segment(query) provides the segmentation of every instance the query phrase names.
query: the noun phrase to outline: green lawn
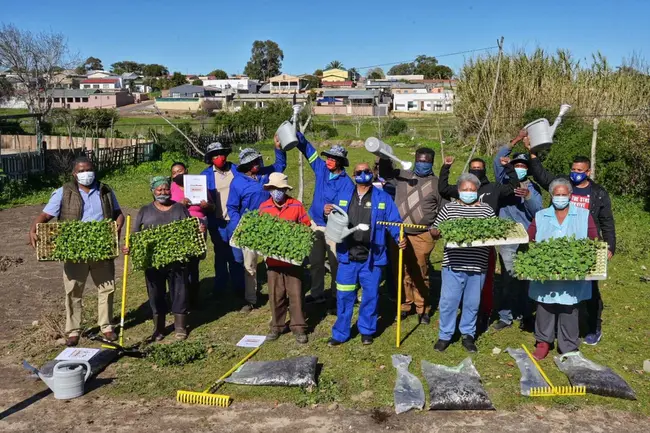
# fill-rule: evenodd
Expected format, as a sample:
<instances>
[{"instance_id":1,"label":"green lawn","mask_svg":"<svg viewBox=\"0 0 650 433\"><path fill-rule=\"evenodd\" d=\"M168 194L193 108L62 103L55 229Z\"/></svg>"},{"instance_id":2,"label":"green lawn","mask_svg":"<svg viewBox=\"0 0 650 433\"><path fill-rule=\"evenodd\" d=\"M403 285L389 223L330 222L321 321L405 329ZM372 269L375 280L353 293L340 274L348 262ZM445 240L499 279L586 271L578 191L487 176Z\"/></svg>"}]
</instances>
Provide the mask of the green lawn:
<instances>
[{"instance_id":1,"label":"green lawn","mask_svg":"<svg viewBox=\"0 0 650 433\"><path fill-rule=\"evenodd\" d=\"M605 303L603 341L597 346L582 349L588 358L612 368L624 378L636 391L639 400L634 402L595 396L530 399L519 395L519 371L507 353L492 354L493 348L517 347L523 343L531 347L534 342L533 336L514 327L498 333L490 331L478 339L479 352L473 359L489 395L498 410L515 410L527 405L548 406L569 409L596 405L650 415L650 375L642 372L643 360L647 358L650 339L650 285L640 282L639 276L650 274L640 266L650 267L650 216L639 201L613 198L619 238L619 252L611 262L609 279L602 283L602 295ZM457 342L443 354L433 351L432 344L437 336L437 312L430 326L417 326L415 317L409 317L403 324L402 335L409 335L399 349L395 348L394 306L382 295L380 305L380 334L372 346L363 347L358 336L343 346L329 349L326 344L335 318L316 308L308 308L309 323L313 328L308 346L297 345L290 334L265 344L254 360L275 360L293 356L316 355L323 366L318 387L313 391L276 387L252 387L227 385L219 391L240 399L256 399L305 405L335 401L347 407L370 408L392 406L395 373L390 356L396 352L413 356L411 371L424 381L420 371L422 361L455 366L468 355ZM176 389L202 390L244 356L246 350L234 346L244 334L266 334L270 317L263 266L260 265L259 279L262 283L262 307L249 315L239 314L237 301L227 292L215 298L211 297L213 256L211 252L201 265L202 284L201 309L191 315L192 330L189 341L200 341L211 347L208 358L182 367L155 367L147 360L125 359L115 364L116 380L98 390L101 394L126 398L175 398ZM167 173L170 158L163 162L151 163L107 176L104 180L114 187L118 198L124 207L136 208L149 202L148 179L151 174ZM129 275L126 338L128 345L140 341L151 333L152 323L148 316L147 297L142 273L133 272ZM567 385L568 381L548 358L542 364L555 385ZM297 187L297 161L300 155L295 150L288 153L290 183ZM59 351L41 340L42 351L30 360L37 364ZM432 255L434 266L434 287L439 288L441 249L439 244ZM362 149L350 149L350 162L370 161L375 158ZM305 201L308 206L313 192L313 176L307 165ZM85 321L92 327L95 312L93 301L86 299ZM412 159L413 147L395 148L397 155L405 159ZM42 203L48 195L44 192L33 196L21 203ZM196 173L204 167L200 161L190 161L190 171ZM272 155L269 143L260 146L268 158ZM462 165L460 160L454 167L455 175L461 171ZM119 312L120 298L117 294L115 302ZM436 172L439 168L439 156L436 162Z\"/></svg>"}]
</instances>

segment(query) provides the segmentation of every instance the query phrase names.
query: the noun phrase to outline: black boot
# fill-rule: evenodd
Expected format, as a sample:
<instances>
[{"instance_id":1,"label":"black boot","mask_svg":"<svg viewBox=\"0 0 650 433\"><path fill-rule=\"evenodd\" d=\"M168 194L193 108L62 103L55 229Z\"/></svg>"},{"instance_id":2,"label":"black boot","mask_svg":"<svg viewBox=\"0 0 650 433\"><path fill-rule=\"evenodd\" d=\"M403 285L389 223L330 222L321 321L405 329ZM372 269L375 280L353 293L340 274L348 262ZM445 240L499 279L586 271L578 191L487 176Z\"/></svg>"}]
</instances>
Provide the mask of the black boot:
<instances>
[{"instance_id":1,"label":"black boot","mask_svg":"<svg viewBox=\"0 0 650 433\"><path fill-rule=\"evenodd\" d=\"M187 329L186 320L187 314L174 314L174 318L175 338L178 340L185 340L187 337Z\"/></svg>"},{"instance_id":2,"label":"black boot","mask_svg":"<svg viewBox=\"0 0 650 433\"><path fill-rule=\"evenodd\" d=\"M152 341L160 341L164 339L165 321L165 315L159 315L153 314L153 321L154 327L153 332L151 338Z\"/></svg>"}]
</instances>

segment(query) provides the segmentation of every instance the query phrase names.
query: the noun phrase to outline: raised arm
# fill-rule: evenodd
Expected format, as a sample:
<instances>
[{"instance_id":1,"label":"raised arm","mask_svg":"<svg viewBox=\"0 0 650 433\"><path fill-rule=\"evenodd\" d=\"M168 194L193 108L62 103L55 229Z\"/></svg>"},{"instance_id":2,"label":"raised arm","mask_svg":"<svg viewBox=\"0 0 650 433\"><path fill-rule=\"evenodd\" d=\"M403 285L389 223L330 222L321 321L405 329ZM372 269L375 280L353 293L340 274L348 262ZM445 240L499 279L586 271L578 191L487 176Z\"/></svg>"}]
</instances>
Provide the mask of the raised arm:
<instances>
[{"instance_id":1,"label":"raised arm","mask_svg":"<svg viewBox=\"0 0 650 433\"><path fill-rule=\"evenodd\" d=\"M501 158L509 157L511 153L512 148L507 145L502 145L498 150L493 161L493 166L496 182L501 184L505 184L509 182L509 179L504 166L501 163Z\"/></svg>"},{"instance_id":2,"label":"raised arm","mask_svg":"<svg viewBox=\"0 0 650 433\"><path fill-rule=\"evenodd\" d=\"M439 191L441 196L447 199L453 198L457 199L459 198L457 186L453 185L449 185L449 176L452 163L453 165L454 158L448 156L444 158L444 163L441 169L439 180Z\"/></svg>"},{"instance_id":3,"label":"raised arm","mask_svg":"<svg viewBox=\"0 0 650 433\"><path fill-rule=\"evenodd\" d=\"M394 168L392 160L384 158L379 158L378 166L378 170L379 176L386 180L390 180L394 179L398 177L400 173L399 169Z\"/></svg>"},{"instance_id":4,"label":"raised arm","mask_svg":"<svg viewBox=\"0 0 650 433\"><path fill-rule=\"evenodd\" d=\"M278 139L275 136L275 161L272 165L263 167L260 168L259 173L261 175L268 175L274 172L284 172L287 165L286 152L282 150Z\"/></svg>"},{"instance_id":5,"label":"raised arm","mask_svg":"<svg viewBox=\"0 0 650 433\"><path fill-rule=\"evenodd\" d=\"M503 199L508 197L514 195L515 188L519 188L519 181L513 166L509 161L509 157L501 158L501 164L508 182L504 184L497 183L498 188L499 192L499 198Z\"/></svg>"},{"instance_id":6,"label":"raised arm","mask_svg":"<svg viewBox=\"0 0 650 433\"><path fill-rule=\"evenodd\" d=\"M298 142L297 148L305 157L310 165L310 166L315 173L323 170L327 170L325 163L318 155L318 151L312 145L301 132L297 132Z\"/></svg>"}]
</instances>

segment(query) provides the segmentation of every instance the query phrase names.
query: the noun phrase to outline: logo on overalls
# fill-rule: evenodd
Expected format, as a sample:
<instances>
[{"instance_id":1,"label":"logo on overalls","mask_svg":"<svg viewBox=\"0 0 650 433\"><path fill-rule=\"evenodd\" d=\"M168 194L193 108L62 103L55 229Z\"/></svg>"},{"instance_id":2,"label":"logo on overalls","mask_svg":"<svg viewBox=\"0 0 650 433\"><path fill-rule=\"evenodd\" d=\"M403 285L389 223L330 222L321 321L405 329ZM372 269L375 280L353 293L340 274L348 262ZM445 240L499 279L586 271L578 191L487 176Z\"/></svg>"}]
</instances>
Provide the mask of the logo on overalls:
<instances>
[{"instance_id":1,"label":"logo on overalls","mask_svg":"<svg viewBox=\"0 0 650 433\"><path fill-rule=\"evenodd\" d=\"M378 209L383 210L385 210L386 206L385 202L380 202L378 205Z\"/></svg>"},{"instance_id":2,"label":"logo on overalls","mask_svg":"<svg viewBox=\"0 0 650 433\"><path fill-rule=\"evenodd\" d=\"M348 201L346 200L340 200L339 202L339 206L346 206L348 205Z\"/></svg>"}]
</instances>

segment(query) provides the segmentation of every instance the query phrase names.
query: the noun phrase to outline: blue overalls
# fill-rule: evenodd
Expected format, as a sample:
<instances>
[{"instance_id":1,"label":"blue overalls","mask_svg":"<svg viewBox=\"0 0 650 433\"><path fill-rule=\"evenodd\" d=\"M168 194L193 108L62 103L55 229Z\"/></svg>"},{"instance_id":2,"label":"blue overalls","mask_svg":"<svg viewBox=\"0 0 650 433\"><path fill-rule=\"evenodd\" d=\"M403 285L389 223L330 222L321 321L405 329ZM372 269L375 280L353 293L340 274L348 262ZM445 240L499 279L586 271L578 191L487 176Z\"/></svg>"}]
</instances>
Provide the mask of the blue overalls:
<instances>
[{"instance_id":1,"label":"blue overalls","mask_svg":"<svg viewBox=\"0 0 650 433\"><path fill-rule=\"evenodd\" d=\"M372 209L370 229L371 233L368 259L364 262L355 262L350 260L348 252L348 245L346 241L337 245L337 254L339 265L336 278L337 286L337 319L332 329L332 338L337 341L344 342L350 338L350 328L356 295L355 290L357 284L361 284L362 296L357 325L360 334L372 336L376 331L378 312L378 290L382 274L382 267L387 264L386 240L385 235L387 231L399 243L399 226L391 226L377 225L378 221L401 223L402 219L391 197L383 191L373 187L371 191L371 201ZM357 194L356 189L351 194L339 195L335 204L347 212L352 201L352 194Z\"/></svg>"}]
</instances>

